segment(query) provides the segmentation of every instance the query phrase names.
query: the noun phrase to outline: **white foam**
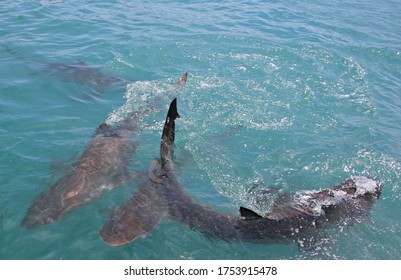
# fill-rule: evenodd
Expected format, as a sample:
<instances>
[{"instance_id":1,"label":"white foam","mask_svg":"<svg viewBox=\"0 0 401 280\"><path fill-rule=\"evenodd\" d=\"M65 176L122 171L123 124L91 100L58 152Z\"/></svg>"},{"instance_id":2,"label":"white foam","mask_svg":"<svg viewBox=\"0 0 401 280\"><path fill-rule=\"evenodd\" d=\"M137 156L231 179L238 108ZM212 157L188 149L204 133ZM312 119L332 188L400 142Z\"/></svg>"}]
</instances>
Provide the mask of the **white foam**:
<instances>
[{"instance_id":1,"label":"white foam","mask_svg":"<svg viewBox=\"0 0 401 280\"><path fill-rule=\"evenodd\" d=\"M120 107L114 110L110 114L106 122L107 124L112 125L124 119L128 113L138 109L142 104L144 104L156 96L163 96L171 90L171 82L161 81L138 81L133 83L128 84L126 89L125 96L126 102Z\"/></svg>"},{"instance_id":2,"label":"white foam","mask_svg":"<svg viewBox=\"0 0 401 280\"><path fill-rule=\"evenodd\" d=\"M330 195L327 195L318 200L316 195L319 191L313 190L315 191L303 191L296 194L295 198L298 202L294 204L299 206L294 206L302 211L306 212L312 215L317 216L324 214L323 206L336 205L340 204L344 199L347 199L347 193L342 190L330 190Z\"/></svg>"},{"instance_id":3,"label":"white foam","mask_svg":"<svg viewBox=\"0 0 401 280\"><path fill-rule=\"evenodd\" d=\"M368 177L358 176L351 177L355 183L356 187L356 190L355 195L357 196L361 196L367 193L375 193L377 188L377 183L375 180L367 178Z\"/></svg>"},{"instance_id":4,"label":"white foam","mask_svg":"<svg viewBox=\"0 0 401 280\"><path fill-rule=\"evenodd\" d=\"M374 194L377 190L377 182L374 180L366 177L360 176L355 176L351 178L355 182L356 190L354 196L350 197L346 191L339 189L335 190L335 189L330 190L330 194L323 196L318 199L316 195L319 191L307 191L297 192L295 196L295 207L300 209L301 211L306 212L312 215L317 216L324 214L323 206L333 205L337 205L346 200L351 198L355 198L370 193Z\"/></svg>"},{"instance_id":5,"label":"white foam","mask_svg":"<svg viewBox=\"0 0 401 280\"><path fill-rule=\"evenodd\" d=\"M315 194L316 196L317 191L303 191L301 192L297 192L295 198L296 202L297 200L299 202L295 203L295 207L302 211L315 216L319 216L323 214L324 213L322 207L321 203L315 199ZM296 206L298 205L299 207Z\"/></svg>"}]
</instances>

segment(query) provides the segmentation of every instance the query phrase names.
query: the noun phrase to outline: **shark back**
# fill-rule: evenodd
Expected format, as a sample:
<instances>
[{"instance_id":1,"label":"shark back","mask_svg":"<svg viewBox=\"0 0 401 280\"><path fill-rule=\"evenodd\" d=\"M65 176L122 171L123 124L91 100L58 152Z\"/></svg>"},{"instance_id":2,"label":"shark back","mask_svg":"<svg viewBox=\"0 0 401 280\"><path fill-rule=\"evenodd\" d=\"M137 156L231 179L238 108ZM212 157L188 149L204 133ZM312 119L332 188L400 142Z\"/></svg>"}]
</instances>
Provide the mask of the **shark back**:
<instances>
[{"instance_id":1,"label":"shark back","mask_svg":"<svg viewBox=\"0 0 401 280\"><path fill-rule=\"evenodd\" d=\"M377 181L363 177L354 177L343 182L336 186L316 191L305 191L299 192L292 197L288 194L284 194L277 199L272 208L271 212L261 215L256 213L251 210L242 208L241 213L243 219L238 221L238 228L242 239L259 242L270 242L279 239L297 239L313 232L318 228L336 225L351 225L359 221L368 214L375 201L379 198L381 191L381 187Z\"/></svg>"},{"instance_id":2,"label":"shark back","mask_svg":"<svg viewBox=\"0 0 401 280\"><path fill-rule=\"evenodd\" d=\"M174 221L182 223L186 225L190 228L198 231L209 237L229 240L233 240L237 239L237 232L235 226L236 216L217 212L210 208L195 202L182 188L174 172L173 158L175 134L175 121L179 116L177 109L177 102L175 98L171 103L166 119L163 130L160 149L160 160L154 160L150 167L148 180L139 185L131 198L125 204L113 211L111 215L100 232L100 237L107 243L113 246L117 246L125 244L138 238L146 236L164 217Z\"/></svg>"}]
</instances>

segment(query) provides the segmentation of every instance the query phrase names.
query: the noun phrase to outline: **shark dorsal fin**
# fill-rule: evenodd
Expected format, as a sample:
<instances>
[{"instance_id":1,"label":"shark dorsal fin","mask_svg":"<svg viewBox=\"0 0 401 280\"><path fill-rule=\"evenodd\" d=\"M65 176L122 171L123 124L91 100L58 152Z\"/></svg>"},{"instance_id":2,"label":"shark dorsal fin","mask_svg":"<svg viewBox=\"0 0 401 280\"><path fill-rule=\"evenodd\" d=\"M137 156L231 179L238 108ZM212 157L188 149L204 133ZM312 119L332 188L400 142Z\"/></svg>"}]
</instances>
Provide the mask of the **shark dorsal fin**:
<instances>
[{"instance_id":1,"label":"shark dorsal fin","mask_svg":"<svg viewBox=\"0 0 401 280\"><path fill-rule=\"evenodd\" d=\"M240 207L240 212L241 216L247 219L258 219L262 218L262 216L253 211L249 209L244 207Z\"/></svg>"},{"instance_id":2,"label":"shark dorsal fin","mask_svg":"<svg viewBox=\"0 0 401 280\"><path fill-rule=\"evenodd\" d=\"M178 118L180 118L180 115L178 114L177 107L177 100L176 98L171 102L170 107L168 112L168 116L167 114L169 120L172 121ZM167 123L167 120L166 121Z\"/></svg>"},{"instance_id":3,"label":"shark dorsal fin","mask_svg":"<svg viewBox=\"0 0 401 280\"><path fill-rule=\"evenodd\" d=\"M165 168L166 163L171 161L173 157L174 150L173 146L175 137L175 119L180 118L177 109L177 99L175 98L171 103L169 109L164 126L162 134L161 146L160 150L161 160L161 164L162 168Z\"/></svg>"}]
</instances>

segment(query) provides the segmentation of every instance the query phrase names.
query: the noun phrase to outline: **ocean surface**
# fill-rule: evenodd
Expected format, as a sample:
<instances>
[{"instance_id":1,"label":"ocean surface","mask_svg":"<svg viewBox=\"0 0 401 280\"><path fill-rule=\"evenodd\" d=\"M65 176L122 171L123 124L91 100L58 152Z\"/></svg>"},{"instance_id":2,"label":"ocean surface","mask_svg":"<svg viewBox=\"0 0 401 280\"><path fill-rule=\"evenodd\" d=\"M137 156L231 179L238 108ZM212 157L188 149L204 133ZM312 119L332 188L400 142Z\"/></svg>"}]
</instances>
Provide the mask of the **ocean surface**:
<instances>
[{"instance_id":1,"label":"ocean surface","mask_svg":"<svg viewBox=\"0 0 401 280\"><path fill-rule=\"evenodd\" d=\"M401 259L401 4L394 0L297 1L289 0L207 1L67 0L2 0L0 6L0 259L312 259ZM189 72L187 85L175 92L181 117L176 123L175 159L181 184L195 200L220 212L235 213L243 206L262 212L269 209L271 201L261 202L255 194L272 186L281 191L293 193L303 190L316 190L336 185L353 176L364 176L377 179L383 187L383 193L366 218L356 225L336 227L318 236L316 242L306 249L299 248L295 242L286 244L259 244L211 239L181 224L165 220L145 237L120 247L110 247L99 238L99 232L113 208L122 204L130 197L141 180L125 184L104 193L90 203L68 212L60 221L26 230L20 224L32 202L56 181L68 172L90 142L97 127L104 122L114 126L129 113L155 97L164 98L159 110L145 119L135 137L139 144L129 170L148 171L151 160L159 156L160 137L168 106L169 89L185 71Z\"/></svg>"}]
</instances>

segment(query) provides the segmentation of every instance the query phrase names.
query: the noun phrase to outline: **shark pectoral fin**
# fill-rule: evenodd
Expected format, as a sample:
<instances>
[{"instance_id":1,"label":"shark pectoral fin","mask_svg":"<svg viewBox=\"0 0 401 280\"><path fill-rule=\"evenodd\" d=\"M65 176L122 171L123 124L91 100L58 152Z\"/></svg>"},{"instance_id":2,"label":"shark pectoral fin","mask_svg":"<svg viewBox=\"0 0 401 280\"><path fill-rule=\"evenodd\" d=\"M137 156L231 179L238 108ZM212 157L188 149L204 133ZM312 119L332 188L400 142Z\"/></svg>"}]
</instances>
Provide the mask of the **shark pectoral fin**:
<instances>
[{"instance_id":1,"label":"shark pectoral fin","mask_svg":"<svg viewBox=\"0 0 401 280\"><path fill-rule=\"evenodd\" d=\"M251 210L244 207L240 207L240 212L241 216L247 219L258 219L262 218L262 216Z\"/></svg>"}]
</instances>

